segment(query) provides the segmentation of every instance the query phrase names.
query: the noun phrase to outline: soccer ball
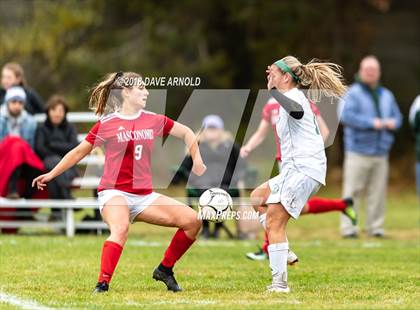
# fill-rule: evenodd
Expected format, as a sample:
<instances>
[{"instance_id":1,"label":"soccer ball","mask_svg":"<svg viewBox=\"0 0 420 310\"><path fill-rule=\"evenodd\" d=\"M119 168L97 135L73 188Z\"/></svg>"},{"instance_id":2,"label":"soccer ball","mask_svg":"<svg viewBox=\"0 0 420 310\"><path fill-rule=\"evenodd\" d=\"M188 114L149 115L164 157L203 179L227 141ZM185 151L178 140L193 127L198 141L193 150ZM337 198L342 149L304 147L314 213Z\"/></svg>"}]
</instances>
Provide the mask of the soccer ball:
<instances>
[{"instance_id":1,"label":"soccer ball","mask_svg":"<svg viewBox=\"0 0 420 310\"><path fill-rule=\"evenodd\" d=\"M208 190L207 190L200 196L199 201L199 214L201 219L210 221L218 223L223 222L228 214L232 209L233 202L231 197L225 190L218 188L213 188Z\"/></svg>"}]
</instances>

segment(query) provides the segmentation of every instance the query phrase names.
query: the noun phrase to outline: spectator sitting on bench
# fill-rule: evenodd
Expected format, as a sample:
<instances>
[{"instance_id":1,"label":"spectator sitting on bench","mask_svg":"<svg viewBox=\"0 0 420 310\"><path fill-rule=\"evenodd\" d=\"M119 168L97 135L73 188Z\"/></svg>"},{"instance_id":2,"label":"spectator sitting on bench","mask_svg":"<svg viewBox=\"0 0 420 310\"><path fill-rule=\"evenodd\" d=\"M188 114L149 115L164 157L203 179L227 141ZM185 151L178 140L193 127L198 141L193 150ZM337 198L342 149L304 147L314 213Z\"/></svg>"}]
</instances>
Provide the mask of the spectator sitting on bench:
<instances>
[{"instance_id":1,"label":"spectator sitting on bench","mask_svg":"<svg viewBox=\"0 0 420 310\"><path fill-rule=\"evenodd\" d=\"M44 103L41 97L32 89L27 84L22 66L17 63L11 63L7 63L3 66L1 76L0 99L0 105L4 104L4 98L7 90L14 86L19 86L23 88L25 92L26 98L24 109L30 114L43 113L44 111ZM2 106L2 111L6 107Z\"/></svg>"},{"instance_id":2,"label":"spectator sitting on bench","mask_svg":"<svg viewBox=\"0 0 420 310\"><path fill-rule=\"evenodd\" d=\"M54 95L47 101L46 119L44 123L37 128L35 138L35 151L42 160L47 170L48 171L55 167L65 154L78 145L77 134L75 127L67 121L66 115L68 111L68 106L65 100L62 96ZM70 191L72 180L78 175L77 168L74 166L63 173L48 184L49 197L53 199L72 199ZM52 209L52 218L58 220L62 218L62 209Z\"/></svg>"},{"instance_id":3,"label":"spectator sitting on bench","mask_svg":"<svg viewBox=\"0 0 420 310\"><path fill-rule=\"evenodd\" d=\"M5 98L5 107L0 114L0 170L2 173L0 180L0 196L11 198L40 198L47 195L39 195L31 186L31 180L44 171L44 165L32 149L34 142L34 138L36 127L36 122L33 117L24 110L24 106L26 99L26 95L24 91L21 87L13 87L8 89ZM11 207L9 208L1 208L0 216L0 220L15 220L32 219L32 216L36 209L20 209L17 212L16 208ZM17 229L10 228L3 228L1 232L16 233Z\"/></svg>"},{"instance_id":4,"label":"spectator sitting on bench","mask_svg":"<svg viewBox=\"0 0 420 310\"><path fill-rule=\"evenodd\" d=\"M210 188L217 187L223 188L233 197L239 197L238 182L244 178L246 163L239 155L240 151L240 147L234 143L233 139L230 133L224 130L224 123L221 117L217 115L208 115L203 119L202 130L198 135L199 145L200 152L207 167L205 174L199 177L193 174L190 175L192 164L191 156L187 156L182 163L173 180L173 183L177 183L182 179L189 179L187 186L188 190L187 193L190 200L190 205L192 205L192 198L196 199L206 190ZM224 228L222 223L216 223L213 233L210 232L209 222L204 220L202 234L204 238L214 237L218 238L220 228Z\"/></svg>"}]
</instances>

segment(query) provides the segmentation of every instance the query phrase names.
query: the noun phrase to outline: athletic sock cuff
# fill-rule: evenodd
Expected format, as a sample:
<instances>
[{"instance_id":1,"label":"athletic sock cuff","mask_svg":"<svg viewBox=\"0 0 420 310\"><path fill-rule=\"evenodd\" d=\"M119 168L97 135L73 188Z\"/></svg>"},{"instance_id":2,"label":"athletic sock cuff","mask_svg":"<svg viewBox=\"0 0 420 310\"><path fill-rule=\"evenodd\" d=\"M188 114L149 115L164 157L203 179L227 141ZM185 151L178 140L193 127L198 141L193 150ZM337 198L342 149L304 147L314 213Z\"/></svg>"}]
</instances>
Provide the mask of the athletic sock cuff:
<instances>
[{"instance_id":1,"label":"athletic sock cuff","mask_svg":"<svg viewBox=\"0 0 420 310\"><path fill-rule=\"evenodd\" d=\"M288 242L284 242L282 243L270 244L268 247L268 251L271 252L278 251L282 251L289 250L289 247Z\"/></svg>"},{"instance_id":2,"label":"athletic sock cuff","mask_svg":"<svg viewBox=\"0 0 420 310\"><path fill-rule=\"evenodd\" d=\"M160 263L160 265L158 267L159 270L168 274L173 274L173 270L172 272L173 267L168 267L166 266L162 263Z\"/></svg>"},{"instance_id":3,"label":"athletic sock cuff","mask_svg":"<svg viewBox=\"0 0 420 310\"><path fill-rule=\"evenodd\" d=\"M121 245L117 243L112 241L107 240L104 242L104 246L109 246L117 248L121 250L123 249L123 245L122 247Z\"/></svg>"}]
</instances>

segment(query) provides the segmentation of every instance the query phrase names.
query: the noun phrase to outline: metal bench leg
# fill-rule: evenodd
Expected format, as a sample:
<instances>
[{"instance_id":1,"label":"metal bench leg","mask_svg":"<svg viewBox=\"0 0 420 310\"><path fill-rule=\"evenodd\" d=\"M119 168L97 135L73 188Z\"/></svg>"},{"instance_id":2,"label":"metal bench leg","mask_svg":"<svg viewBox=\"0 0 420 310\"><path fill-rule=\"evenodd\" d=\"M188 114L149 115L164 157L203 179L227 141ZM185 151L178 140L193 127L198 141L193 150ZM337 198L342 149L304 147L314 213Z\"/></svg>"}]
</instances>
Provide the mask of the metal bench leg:
<instances>
[{"instance_id":1,"label":"metal bench leg","mask_svg":"<svg viewBox=\"0 0 420 310\"><path fill-rule=\"evenodd\" d=\"M67 237L74 237L75 233L75 226L74 217L74 213L73 209L69 208L70 209L66 209L66 233Z\"/></svg>"}]
</instances>

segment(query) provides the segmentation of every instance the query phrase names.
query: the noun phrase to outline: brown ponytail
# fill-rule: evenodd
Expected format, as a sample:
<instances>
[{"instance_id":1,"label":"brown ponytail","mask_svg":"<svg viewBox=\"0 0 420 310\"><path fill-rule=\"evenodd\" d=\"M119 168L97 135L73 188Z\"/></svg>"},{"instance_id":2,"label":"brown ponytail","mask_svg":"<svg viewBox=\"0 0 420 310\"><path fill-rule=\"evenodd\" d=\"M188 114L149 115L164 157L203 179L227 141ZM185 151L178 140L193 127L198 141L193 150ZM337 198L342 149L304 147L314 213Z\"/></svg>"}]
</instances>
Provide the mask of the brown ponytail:
<instances>
[{"instance_id":1,"label":"brown ponytail","mask_svg":"<svg viewBox=\"0 0 420 310\"><path fill-rule=\"evenodd\" d=\"M106 75L102 81L92 87L90 91L89 104L89 108L93 110L96 114L100 116L109 114L119 110L122 104L121 90L126 87L128 88L134 86L134 84L141 80L141 75L133 72L115 72ZM136 79L138 79L137 82L132 82Z\"/></svg>"},{"instance_id":2,"label":"brown ponytail","mask_svg":"<svg viewBox=\"0 0 420 310\"><path fill-rule=\"evenodd\" d=\"M324 62L314 59L305 65L301 64L299 60L292 56L285 56L282 60L296 75L299 78L297 86L308 89L307 97L314 102L318 102L323 95L330 97L342 97L346 91L346 87L344 84L344 79L342 75L342 67L334 63Z\"/></svg>"}]
</instances>

